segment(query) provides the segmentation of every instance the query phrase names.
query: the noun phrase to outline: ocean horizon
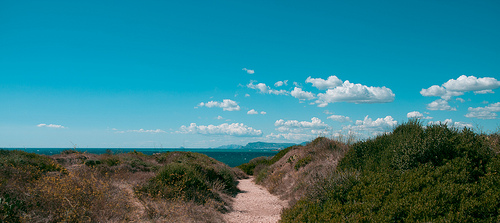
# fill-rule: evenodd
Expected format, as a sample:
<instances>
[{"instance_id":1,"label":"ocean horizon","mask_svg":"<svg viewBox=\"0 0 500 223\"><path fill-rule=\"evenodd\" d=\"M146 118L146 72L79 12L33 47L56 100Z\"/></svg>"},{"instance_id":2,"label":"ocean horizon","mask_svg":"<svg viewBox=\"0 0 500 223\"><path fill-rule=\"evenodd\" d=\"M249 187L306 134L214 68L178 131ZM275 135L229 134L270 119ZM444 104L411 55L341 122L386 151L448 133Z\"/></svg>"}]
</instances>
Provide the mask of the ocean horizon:
<instances>
[{"instance_id":1,"label":"ocean horizon","mask_svg":"<svg viewBox=\"0 0 500 223\"><path fill-rule=\"evenodd\" d=\"M176 151L202 153L208 156L226 164L231 167L235 167L248 162L253 158L265 156L273 156L278 152L277 150L263 149L228 149L206 148L0 148L6 150L18 150L33 153L51 156L52 155L60 154L63 150L75 150L81 152L96 154L106 154L108 149L115 154L126 153L135 151L143 153L147 155L152 155L156 153L172 152Z\"/></svg>"}]
</instances>

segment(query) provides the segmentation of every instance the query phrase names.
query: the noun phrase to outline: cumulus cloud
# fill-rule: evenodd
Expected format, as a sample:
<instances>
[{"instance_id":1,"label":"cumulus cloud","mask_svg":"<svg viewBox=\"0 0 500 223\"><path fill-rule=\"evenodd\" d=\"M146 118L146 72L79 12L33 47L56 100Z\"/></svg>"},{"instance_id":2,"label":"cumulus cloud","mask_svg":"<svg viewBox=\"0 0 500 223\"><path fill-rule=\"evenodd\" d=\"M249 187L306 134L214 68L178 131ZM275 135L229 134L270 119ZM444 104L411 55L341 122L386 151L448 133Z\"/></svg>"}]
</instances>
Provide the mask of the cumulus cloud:
<instances>
[{"instance_id":1,"label":"cumulus cloud","mask_svg":"<svg viewBox=\"0 0 500 223\"><path fill-rule=\"evenodd\" d=\"M390 130L395 126L397 125L397 121L394 120L392 116L387 116L384 118L379 118L374 121L368 116L365 116L364 120L356 120L355 125L350 125L343 128L352 131L365 131L369 132L373 135L377 135Z\"/></svg>"},{"instance_id":2,"label":"cumulus cloud","mask_svg":"<svg viewBox=\"0 0 500 223\"><path fill-rule=\"evenodd\" d=\"M288 80L284 80L286 81L279 81L274 84L275 87L280 87L284 85L284 86L288 86L287 85Z\"/></svg>"},{"instance_id":3,"label":"cumulus cloud","mask_svg":"<svg viewBox=\"0 0 500 223\"><path fill-rule=\"evenodd\" d=\"M423 117L425 116L421 113L417 111L414 111L407 113L407 118L425 119L432 119L432 117L426 116L428 117Z\"/></svg>"},{"instance_id":4,"label":"cumulus cloud","mask_svg":"<svg viewBox=\"0 0 500 223\"><path fill-rule=\"evenodd\" d=\"M248 111L247 114L254 115L254 114L258 114L258 112L256 110L252 109Z\"/></svg>"},{"instance_id":5,"label":"cumulus cloud","mask_svg":"<svg viewBox=\"0 0 500 223\"><path fill-rule=\"evenodd\" d=\"M250 94L246 93L248 94L245 94L245 97L250 97Z\"/></svg>"},{"instance_id":6,"label":"cumulus cloud","mask_svg":"<svg viewBox=\"0 0 500 223\"><path fill-rule=\"evenodd\" d=\"M326 118L330 119L334 121L343 122L351 122L351 119L349 117L340 115L332 115Z\"/></svg>"},{"instance_id":7,"label":"cumulus cloud","mask_svg":"<svg viewBox=\"0 0 500 223\"><path fill-rule=\"evenodd\" d=\"M314 87L318 88L319 90L332 89L343 84L342 80L335 76L331 76L326 79L328 80L326 80L319 78L312 78L309 76L306 80L305 82L307 83L311 83Z\"/></svg>"},{"instance_id":8,"label":"cumulus cloud","mask_svg":"<svg viewBox=\"0 0 500 223\"><path fill-rule=\"evenodd\" d=\"M196 123L192 123L188 126L181 126L179 132L182 133L200 134L205 135L227 135L241 137L256 137L262 135L262 131L247 126L242 123L235 123L227 124L229 123L224 123L220 125L207 125L209 126L201 125L197 125Z\"/></svg>"},{"instance_id":9,"label":"cumulus cloud","mask_svg":"<svg viewBox=\"0 0 500 223\"><path fill-rule=\"evenodd\" d=\"M247 113L247 114L251 115L255 115L260 113L261 114L263 115L268 114L264 111L259 112L254 109L249 110Z\"/></svg>"},{"instance_id":10,"label":"cumulus cloud","mask_svg":"<svg viewBox=\"0 0 500 223\"><path fill-rule=\"evenodd\" d=\"M461 75L460 77L455 80L451 79L442 85L448 90L453 91L460 91L464 92L471 91L477 91L492 90L497 88L500 87L500 81L499 81L494 78L488 77L482 78L478 78L474 76L469 76Z\"/></svg>"},{"instance_id":11,"label":"cumulus cloud","mask_svg":"<svg viewBox=\"0 0 500 223\"><path fill-rule=\"evenodd\" d=\"M428 104L427 107L428 110L441 110L456 111L457 109L449 105L447 100L442 99L438 99Z\"/></svg>"},{"instance_id":12,"label":"cumulus cloud","mask_svg":"<svg viewBox=\"0 0 500 223\"><path fill-rule=\"evenodd\" d=\"M328 127L328 125L323 122L318 118L317 117L313 117L310 122L304 121L290 120L286 121L282 119L276 121L274 125L278 127L279 126L285 127L288 128L299 128L318 129L323 129Z\"/></svg>"},{"instance_id":13,"label":"cumulus cloud","mask_svg":"<svg viewBox=\"0 0 500 223\"><path fill-rule=\"evenodd\" d=\"M440 86L434 85L426 89L422 89L420 92L421 95L426 96L436 96L446 100L450 100L454 96L464 95L464 92L474 91L474 93L479 94L494 93L492 90L500 87L500 81L490 77L478 78L474 76L467 76L463 75L456 79L451 79L446 82Z\"/></svg>"},{"instance_id":14,"label":"cumulus cloud","mask_svg":"<svg viewBox=\"0 0 500 223\"><path fill-rule=\"evenodd\" d=\"M241 69L245 71L249 74L254 74L255 72L256 71L249 69L245 68Z\"/></svg>"},{"instance_id":15,"label":"cumulus cloud","mask_svg":"<svg viewBox=\"0 0 500 223\"><path fill-rule=\"evenodd\" d=\"M386 103L394 101L395 96L391 89L384 87L370 87L363 85L350 83L349 81L345 81L341 86L338 86L332 89L328 89L325 93L319 93L317 102L319 107L325 107L329 103L341 102L362 103Z\"/></svg>"},{"instance_id":16,"label":"cumulus cloud","mask_svg":"<svg viewBox=\"0 0 500 223\"><path fill-rule=\"evenodd\" d=\"M463 127L472 128L473 126L473 125L469 123L461 122L453 122L453 120L451 119L446 119L443 121L430 121L429 120L428 125L447 125L459 128L465 128Z\"/></svg>"},{"instance_id":17,"label":"cumulus cloud","mask_svg":"<svg viewBox=\"0 0 500 223\"><path fill-rule=\"evenodd\" d=\"M263 83L254 84L255 81L251 81L248 85L247 83L247 87L251 89L255 89L259 91L260 93L265 94L285 95L288 95L289 93L288 91L284 90L279 90L271 89L270 87Z\"/></svg>"},{"instance_id":18,"label":"cumulus cloud","mask_svg":"<svg viewBox=\"0 0 500 223\"><path fill-rule=\"evenodd\" d=\"M470 107L468 108L468 112L465 116L469 118L488 119L494 119L498 118L496 112L500 112L500 102L496 102L498 103L491 104L487 106L483 107L478 107L474 108Z\"/></svg>"},{"instance_id":19,"label":"cumulus cloud","mask_svg":"<svg viewBox=\"0 0 500 223\"><path fill-rule=\"evenodd\" d=\"M421 95L429 97L429 96L433 96L440 97L446 100L450 100L452 96L458 96L463 95L463 92L451 91L448 90L441 86L435 85L434 85L426 89L422 89L420 92Z\"/></svg>"},{"instance_id":20,"label":"cumulus cloud","mask_svg":"<svg viewBox=\"0 0 500 223\"><path fill-rule=\"evenodd\" d=\"M219 120L225 119L223 117L219 115L219 116L215 118Z\"/></svg>"},{"instance_id":21,"label":"cumulus cloud","mask_svg":"<svg viewBox=\"0 0 500 223\"><path fill-rule=\"evenodd\" d=\"M38 124L37 127L41 127L54 128L67 128L63 126L62 125L52 124L45 124L41 123L43 124Z\"/></svg>"},{"instance_id":22,"label":"cumulus cloud","mask_svg":"<svg viewBox=\"0 0 500 223\"><path fill-rule=\"evenodd\" d=\"M202 102L197 106L202 107L204 106L210 108L215 107L219 107L223 109L223 111L239 111L240 109L240 107L236 102L229 99L225 99L221 102L213 101L205 102L207 103Z\"/></svg>"},{"instance_id":23,"label":"cumulus cloud","mask_svg":"<svg viewBox=\"0 0 500 223\"><path fill-rule=\"evenodd\" d=\"M138 130L131 130L121 131L117 131L117 133L124 133L128 132L137 133L164 133L166 132L160 129L152 130L148 130L140 129Z\"/></svg>"},{"instance_id":24,"label":"cumulus cloud","mask_svg":"<svg viewBox=\"0 0 500 223\"><path fill-rule=\"evenodd\" d=\"M313 136L307 134L299 133L282 133L274 134L276 133L272 133L268 135L267 134L266 138L277 139L283 139L291 141L304 141L312 139Z\"/></svg>"},{"instance_id":25,"label":"cumulus cloud","mask_svg":"<svg viewBox=\"0 0 500 223\"><path fill-rule=\"evenodd\" d=\"M304 91L301 88L295 87L293 91L291 91L291 96L292 96L300 100L310 100L315 98L314 94L310 92Z\"/></svg>"}]
</instances>

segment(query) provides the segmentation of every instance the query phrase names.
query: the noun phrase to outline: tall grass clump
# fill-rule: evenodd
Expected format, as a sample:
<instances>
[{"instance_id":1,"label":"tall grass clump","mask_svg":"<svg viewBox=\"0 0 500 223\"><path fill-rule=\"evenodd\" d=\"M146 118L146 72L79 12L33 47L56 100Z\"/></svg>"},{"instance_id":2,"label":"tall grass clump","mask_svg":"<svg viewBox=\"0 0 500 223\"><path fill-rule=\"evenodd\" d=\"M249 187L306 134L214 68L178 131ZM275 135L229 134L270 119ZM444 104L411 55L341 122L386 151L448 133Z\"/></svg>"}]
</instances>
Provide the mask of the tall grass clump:
<instances>
[{"instance_id":1,"label":"tall grass clump","mask_svg":"<svg viewBox=\"0 0 500 223\"><path fill-rule=\"evenodd\" d=\"M491 142L491 137L479 135L467 128L461 129L451 128L445 125L437 125L423 126L418 120L412 120L395 128L393 132L354 144L341 161L337 170L331 171L325 179L316 183L313 189L293 206L283 211L281 222L322 222L327 221L338 222L500 222L500 159L497 144Z\"/></svg>"}]
</instances>

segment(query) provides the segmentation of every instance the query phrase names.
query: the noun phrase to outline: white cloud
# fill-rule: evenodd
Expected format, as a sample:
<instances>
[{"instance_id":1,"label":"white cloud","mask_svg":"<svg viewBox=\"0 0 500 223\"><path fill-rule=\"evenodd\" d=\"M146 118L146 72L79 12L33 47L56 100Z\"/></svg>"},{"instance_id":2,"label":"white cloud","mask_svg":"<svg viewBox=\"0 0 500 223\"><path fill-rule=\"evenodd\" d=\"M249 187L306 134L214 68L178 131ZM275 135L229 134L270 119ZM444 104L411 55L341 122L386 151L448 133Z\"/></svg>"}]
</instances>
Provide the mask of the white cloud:
<instances>
[{"instance_id":1,"label":"white cloud","mask_svg":"<svg viewBox=\"0 0 500 223\"><path fill-rule=\"evenodd\" d=\"M251 115L255 115L260 113L254 109L252 109L248 111L247 114ZM260 114L264 115L267 114L265 111L261 111Z\"/></svg>"},{"instance_id":2,"label":"white cloud","mask_svg":"<svg viewBox=\"0 0 500 223\"><path fill-rule=\"evenodd\" d=\"M304 121L290 120L286 121L282 119L276 121L274 125L277 126L281 126L291 128L300 128L319 129L323 129L328 127L328 125L323 122L318 118L317 117L313 117L311 120L311 122Z\"/></svg>"},{"instance_id":3,"label":"white cloud","mask_svg":"<svg viewBox=\"0 0 500 223\"><path fill-rule=\"evenodd\" d=\"M482 90L480 91L474 91L475 94L492 94L495 92L491 90Z\"/></svg>"},{"instance_id":4,"label":"white cloud","mask_svg":"<svg viewBox=\"0 0 500 223\"><path fill-rule=\"evenodd\" d=\"M341 86L336 87L333 89L329 89L324 93L319 93L317 103L319 104L318 107L325 107L329 103L341 102L362 103L385 103L394 101L395 96L391 89L384 87L370 87L363 85L350 83L349 81L345 81Z\"/></svg>"},{"instance_id":5,"label":"white cloud","mask_svg":"<svg viewBox=\"0 0 500 223\"><path fill-rule=\"evenodd\" d=\"M203 125L199 125L199 127L196 123L192 123L188 126L181 126L179 132L182 133L200 134L205 135L226 135L242 137L256 137L262 135L262 131L247 126L242 123L230 123L232 124L224 123L218 126L212 125L207 126Z\"/></svg>"},{"instance_id":6,"label":"white cloud","mask_svg":"<svg viewBox=\"0 0 500 223\"><path fill-rule=\"evenodd\" d=\"M248 111L247 114L254 115L254 114L258 114L258 112L256 110L252 109Z\"/></svg>"},{"instance_id":7,"label":"white cloud","mask_svg":"<svg viewBox=\"0 0 500 223\"><path fill-rule=\"evenodd\" d=\"M148 130L141 129L137 130L128 130L127 132L145 133L163 133L166 132L160 129L152 130Z\"/></svg>"},{"instance_id":8,"label":"white cloud","mask_svg":"<svg viewBox=\"0 0 500 223\"><path fill-rule=\"evenodd\" d=\"M429 120L428 125L446 125L455 127L460 128L465 128L463 127L472 128L473 126L473 125L469 123L461 122L453 122L453 120L451 119L446 119L443 121L430 121Z\"/></svg>"},{"instance_id":9,"label":"white cloud","mask_svg":"<svg viewBox=\"0 0 500 223\"><path fill-rule=\"evenodd\" d=\"M202 102L197 106L202 107L204 106L210 108L215 107L219 107L223 109L225 111L239 111L240 109L240 107L236 102L229 99L224 99L222 102L212 101L207 102L207 103Z\"/></svg>"},{"instance_id":10,"label":"white cloud","mask_svg":"<svg viewBox=\"0 0 500 223\"><path fill-rule=\"evenodd\" d=\"M465 116L469 118L488 119L494 119L498 118L496 112L500 112L500 102L496 102L498 103L491 104L487 106L483 107L478 107L474 108L470 107L468 108L468 112Z\"/></svg>"},{"instance_id":11,"label":"white cloud","mask_svg":"<svg viewBox=\"0 0 500 223\"><path fill-rule=\"evenodd\" d=\"M49 124L38 124L37 127L41 127L54 128L67 128L63 126L62 125L50 124Z\"/></svg>"},{"instance_id":12,"label":"white cloud","mask_svg":"<svg viewBox=\"0 0 500 223\"><path fill-rule=\"evenodd\" d=\"M499 81L494 78L489 77L481 78L477 78L474 76L469 76L461 75L457 80L451 79L442 85L448 90L453 91L460 91L464 92L471 91L476 91L491 90L500 87L500 81Z\"/></svg>"},{"instance_id":13,"label":"white cloud","mask_svg":"<svg viewBox=\"0 0 500 223\"><path fill-rule=\"evenodd\" d=\"M225 119L223 117L219 115L219 116L215 118L219 120Z\"/></svg>"},{"instance_id":14,"label":"white cloud","mask_svg":"<svg viewBox=\"0 0 500 223\"><path fill-rule=\"evenodd\" d=\"M426 96L433 96L440 97L444 99L449 100L454 96L458 96L463 95L463 92L451 91L448 90L441 86L435 85L434 85L426 89L422 89L420 92L421 95Z\"/></svg>"},{"instance_id":15,"label":"white cloud","mask_svg":"<svg viewBox=\"0 0 500 223\"><path fill-rule=\"evenodd\" d=\"M407 118L411 118L424 119L432 119L432 117L426 116L428 117L423 117L425 116L421 113L417 111L413 111L408 113L407 114Z\"/></svg>"},{"instance_id":16,"label":"white cloud","mask_svg":"<svg viewBox=\"0 0 500 223\"><path fill-rule=\"evenodd\" d=\"M442 125L440 124L447 125L451 125L453 123L452 119L446 119L443 121L430 121L429 120L428 125Z\"/></svg>"},{"instance_id":17,"label":"white cloud","mask_svg":"<svg viewBox=\"0 0 500 223\"><path fill-rule=\"evenodd\" d=\"M478 78L474 76L467 76L463 75L456 79L451 79L441 85L443 86L434 85L426 89L422 89L420 92L421 95L426 96L436 96L446 100L450 100L454 96L464 95L464 92L474 91L475 94L481 94L494 93L492 90L500 87L500 82L494 78L488 77L482 78Z\"/></svg>"},{"instance_id":18,"label":"white cloud","mask_svg":"<svg viewBox=\"0 0 500 223\"><path fill-rule=\"evenodd\" d=\"M461 98L457 98L456 100L462 103L466 102L465 101L465 100Z\"/></svg>"},{"instance_id":19,"label":"white cloud","mask_svg":"<svg viewBox=\"0 0 500 223\"><path fill-rule=\"evenodd\" d=\"M446 100L442 99L439 99L432 102L427 105L427 109L432 110L441 110L456 111L457 109L453 107L450 106Z\"/></svg>"},{"instance_id":20,"label":"white cloud","mask_svg":"<svg viewBox=\"0 0 500 223\"><path fill-rule=\"evenodd\" d=\"M334 121L343 122L351 122L351 119L349 117L340 115L332 115L326 118L330 119Z\"/></svg>"},{"instance_id":21,"label":"white cloud","mask_svg":"<svg viewBox=\"0 0 500 223\"><path fill-rule=\"evenodd\" d=\"M263 83L254 84L255 81L251 81L248 85L247 83L247 87L251 89L255 89L259 91L260 93L265 94L285 95L288 95L289 93L288 91L284 90L279 90L271 89L270 87Z\"/></svg>"},{"instance_id":22,"label":"white cloud","mask_svg":"<svg viewBox=\"0 0 500 223\"><path fill-rule=\"evenodd\" d=\"M249 74L254 74L255 72L256 71L249 69L245 68L241 69L245 71Z\"/></svg>"},{"instance_id":23,"label":"white cloud","mask_svg":"<svg viewBox=\"0 0 500 223\"><path fill-rule=\"evenodd\" d=\"M245 97L250 97L250 94L246 93L248 94L245 94Z\"/></svg>"},{"instance_id":24,"label":"white cloud","mask_svg":"<svg viewBox=\"0 0 500 223\"><path fill-rule=\"evenodd\" d=\"M291 91L291 96L292 96L300 100L310 100L315 98L314 94L310 92L304 91L301 88L295 87L293 91Z\"/></svg>"},{"instance_id":25,"label":"white cloud","mask_svg":"<svg viewBox=\"0 0 500 223\"><path fill-rule=\"evenodd\" d=\"M286 81L279 81L274 84L275 87L280 87L284 85L284 86L288 86L287 85L288 80L284 80Z\"/></svg>"},{"instance_id":26,"label":"white cloud","mask_svg":"<svg viewBox=\"0 0 500 223\"><path fill-rule=\"evenodd\" d=\"M318 88L319 90L332 89L343 84L341 80L337 77L335 76L331 76L326 80L319 78L312 78L309 76L306 80L305 82L307 83L311 83L314 87Z\"/></svg>"},{"instance_id":27,"label":"white cloud","mask_svg":"<svg viewBox=\"0 0 500 223\"><path fill-rule=\"evenodd\" d=\"M395 126L397 125L397 121L394 120L392 116L387 116L384 118L379 118L374 121L368 116L365 116L364 120L356 120L355 124L354 126L350 125L343 128L348 130L351 131L366 131L371 132L372 135L377 135L390 130Z\"/></svg>"},{"instance_id":28,"label":"white cloud","mask_svg":"<svg viewBox=\"0 0 500 223\"><path fill-rule=\"evenodd\" d=\"M283 139L291 141L296 141L296 142L309 140L313 138L314 136L306 134L298 133L282 133L274 134L276 133L272 133L266 136L267 138L278 139Z\"/></svg>"}]
</instances>

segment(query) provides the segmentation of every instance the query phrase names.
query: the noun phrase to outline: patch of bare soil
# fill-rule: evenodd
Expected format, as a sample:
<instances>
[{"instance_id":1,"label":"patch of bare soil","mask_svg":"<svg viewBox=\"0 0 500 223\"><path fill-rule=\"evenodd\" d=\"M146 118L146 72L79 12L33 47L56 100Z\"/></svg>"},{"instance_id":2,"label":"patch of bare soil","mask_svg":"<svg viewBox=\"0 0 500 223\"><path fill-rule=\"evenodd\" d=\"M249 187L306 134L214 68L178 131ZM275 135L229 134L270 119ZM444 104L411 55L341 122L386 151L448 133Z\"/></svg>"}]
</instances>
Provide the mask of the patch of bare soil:
<instances>
[{"instance_id":1,"label":"patch of bare soil","mask_svg":"<svg viewBox=\"0 0 500 223\"><path fill-rule=\"evenodd\" d=\"M234 200L233 206L233 210L223 216L227 222L255 222L264 223L279 222L281 211L287 205L287 201L280 200L277 196L271 194L263 187L254 183L252 178L239 180L238 188L243 192L238 194Z\"/></svg>"}]
</instances>

